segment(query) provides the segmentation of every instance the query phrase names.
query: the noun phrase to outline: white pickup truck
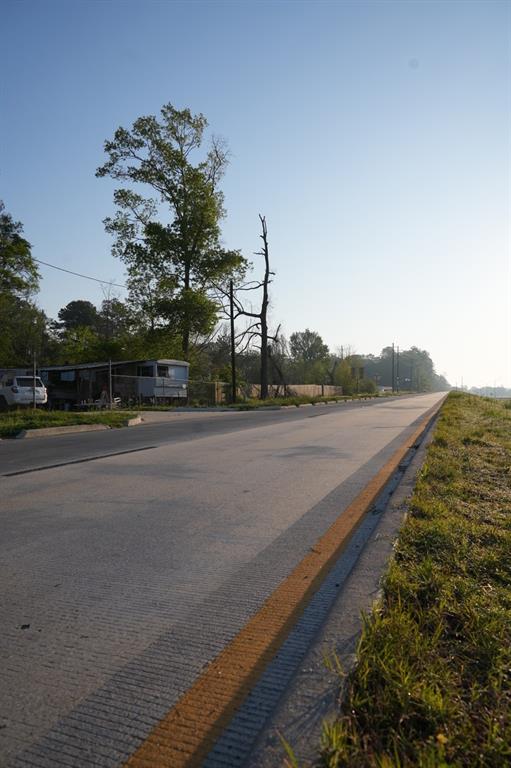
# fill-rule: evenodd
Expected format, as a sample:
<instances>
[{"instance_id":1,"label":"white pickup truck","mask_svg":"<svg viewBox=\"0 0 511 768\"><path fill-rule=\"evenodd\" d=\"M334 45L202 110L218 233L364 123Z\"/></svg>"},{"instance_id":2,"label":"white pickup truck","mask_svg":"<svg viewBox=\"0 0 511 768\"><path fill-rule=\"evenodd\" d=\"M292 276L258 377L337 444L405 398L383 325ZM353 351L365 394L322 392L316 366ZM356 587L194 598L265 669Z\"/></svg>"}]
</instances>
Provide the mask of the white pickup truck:
<instances>
[{"instance_id":1,"label":"white pickup truck","mask_svg":"<svg viewBox=\"0 0 511 768\"><path fill-rule=\"evenodd\" d=\"M47 390L40 378L26 373L22 375L13 372L0 375L0 411L4 411L10 408L14 408L20 406L30 406L34 404L40 406L47 403Z\"/></svg>"}]
</instances>

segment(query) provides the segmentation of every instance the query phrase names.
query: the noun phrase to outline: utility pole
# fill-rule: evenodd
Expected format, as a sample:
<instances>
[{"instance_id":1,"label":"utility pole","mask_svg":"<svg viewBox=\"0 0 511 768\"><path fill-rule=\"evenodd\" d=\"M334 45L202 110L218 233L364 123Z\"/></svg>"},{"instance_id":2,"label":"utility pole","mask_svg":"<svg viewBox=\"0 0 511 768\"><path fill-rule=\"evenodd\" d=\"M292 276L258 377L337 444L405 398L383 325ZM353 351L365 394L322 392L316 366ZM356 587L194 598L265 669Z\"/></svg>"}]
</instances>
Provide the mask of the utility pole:
<instances>
[{"instance_id":1,"label":"utility pole","mask_svg":"<svg viewBox=\"0 0 511 768\"><path fill-rule=\"evenodd\" d=\"M395 388L395 350L394 341L392 344L392 391L394 394Z\"/></svg>"},{"instance_id":2,"label":"utility pole","mask_svg":"<svg viewBox=\"0 0 511 768\"><path fill-rule=\"evenodd\" d=\"M397 373L396 377L397 389L398 394L400 390L400 383L399 362L399 355L400 357L399 345L397 348Z\"/></svg>"},{"instance_id":3,"label":"utility pole","mask_svg":"<svg viewBox=\"0 0 511 768\"><path fill-rule=\"evenodd\" d=\"M34 346L33 355L33 407L34 411L36 408L36 351Z\"/></svg>"},{"instance_id":4,"label":"utility pole","mask_svg":"<svg viewBox=\"0 0 511 768\"><path fill-rule=\"evenodd\" d=\"M33 372L32 401L33 409L36 410L36 375L37 363L36 359L37 355L36 348L37 322L34 318L33 325L33 330L32 334L33 342Z\"/></svg>"},{"instance_id":5,"label":"utility pole","mask_svg":"<svg viewBox=\"0 0 511 768\"><path fill-rule=\"evenodd\" d=\"M112 400L113 402L112 393L112 368L111 359L109 359L109 408L111 411L112 407Z\"/></svg>"},{"instance_id":6,"label":"utility pole","mask_svg":"<svg viewBox=\"0 0 511 768\"><path fill-rule=\"evenodd\" d=\"M231 374L232 396L232 402L236 404L237 395L236 372L235 347L234 309L234 296L233 281L230 279L229 297L230 295L230 315L231 345Z\"/></svg>"}]
</instances>

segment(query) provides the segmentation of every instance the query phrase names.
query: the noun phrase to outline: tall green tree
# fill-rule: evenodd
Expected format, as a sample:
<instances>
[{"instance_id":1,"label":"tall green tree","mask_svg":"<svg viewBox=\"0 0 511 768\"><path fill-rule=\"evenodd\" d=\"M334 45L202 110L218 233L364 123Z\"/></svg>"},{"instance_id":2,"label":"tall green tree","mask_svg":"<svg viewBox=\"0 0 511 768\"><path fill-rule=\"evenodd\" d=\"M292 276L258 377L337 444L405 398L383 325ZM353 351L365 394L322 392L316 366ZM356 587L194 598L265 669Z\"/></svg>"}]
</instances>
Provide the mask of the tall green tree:
<instances>
[{"instance_id":1,"label":"tall green tree","mask_svg":"<svg viewBox=\"0 0 511 768\"><path fill-rule=\"evenodd\" d=\"M30 243L22 237L23 227L21 223L14 221L11 215L5 212L5 204L0 200L0 294L14 296L27 299L38 290L39 276L36 263L32 256Z\"/></svg>"},{"instance_id":2,"label":"tall green tree","mask_svg":"<svg viewBox=\"0 0 511 768\"><path fill-rule=\"evenodd\" d=\"M32 297L38 291L39 275L36 262L32 256L30 243L22 236L23 226L12 217L5 209L4 202L0 202L0 366L24 366L30 364L35 353L36 359L45 348L47 340L47 319L44 313L35 306Z\"/></svg>"},{"instance_id":3,"label":"tall green tree","mask_svg":"<svg viewBox=\"0 0 511 768\"><path fill-rule=\"evenodd\" d=\"M109 298L102 301L98 314L97 326L101 337L107 340L116 339L129 333L133 320L128 307L125 303L116 298Z\"/></svg>"},{"instance_id":4,"label":"tall green tree","mask_svg":"<svg viewBox=\"0 0 511 768\"><path fill-rule=\"evenodd\" d=\"M97 329L99 318L98 312L95 306L90 301L79 299L70 302L58 311L58 317L62 324L65 330L69 330L84 327Z\"/></svg>"},{"instance_id":5,"label":"tall green tree","mask_svg":"<svg viewBox=\"0 0 511 768\"><path fill-rule=\"evenodd\" d=\"M115 217L105 219L105 229L115 237L113 253L126 263L133 300L138 300L141 309L150 306L153 328L164 323L180 336L183 356L188 356L192 334L208 334L216 322L218 306L210 292L213 284L227 279L245 267L245 261L239 251L224 249L220 241L220 221L224 216L223 197L219 185L228 163L228 153L223 141L212 139L205 153L201 150L208 122L202 114L193 115L189 109L179 110L169 103L162 107L159 120L153 115L136 119L130 130L120 127L104 146L108 159L95 173L100 177L108 176L127 185L114 191L114 201L117 207ZM149 280L152 296L146 303L140 295L140 275Z\"/></svg>"},{"instance_id":6,"label":"tall green tree","mask_svg":"<svg viewBox=\"0 0 511 768\"><path fill-rule=\"evenodd\" d=\"M317 332L306 329L304 331L291 334L289 344L292 362L293 377L297 383L324 383L329 380L329 349Z\"/></svg>"},{"instance_id":7,"label":"tall green tree","mask_svg":"<svg viewBox=\"0 0 511 768\"><path fill-rule=\"evenodd\" d=\"M324 343L320 335L316 332L305 329L305 331L291 334L289 341L291 356L296 360L308 363L320 361L324 361L328 358L329 352L328 346Z\"/></svg>"}]
</instances>

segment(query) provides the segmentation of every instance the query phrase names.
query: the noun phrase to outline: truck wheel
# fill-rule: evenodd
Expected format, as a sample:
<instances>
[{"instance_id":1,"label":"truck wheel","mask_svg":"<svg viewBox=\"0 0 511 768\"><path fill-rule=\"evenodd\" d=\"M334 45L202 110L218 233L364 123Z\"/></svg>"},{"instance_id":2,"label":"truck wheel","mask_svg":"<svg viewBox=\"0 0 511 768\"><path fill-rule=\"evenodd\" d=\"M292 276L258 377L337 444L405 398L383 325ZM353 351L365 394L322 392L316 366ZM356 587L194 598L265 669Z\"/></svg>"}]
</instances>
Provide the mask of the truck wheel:
<instances>
[{"instance_id":1,"label":"truck wheel","mask_svg":"<svg viewBox=\"0 0 511 768\"><path fill-rule=\"evenodd\" d=\"M7 402L4 396L0 396L0 412L4 412L8 410L8 407Z\"/></svg>"}]
</instances>

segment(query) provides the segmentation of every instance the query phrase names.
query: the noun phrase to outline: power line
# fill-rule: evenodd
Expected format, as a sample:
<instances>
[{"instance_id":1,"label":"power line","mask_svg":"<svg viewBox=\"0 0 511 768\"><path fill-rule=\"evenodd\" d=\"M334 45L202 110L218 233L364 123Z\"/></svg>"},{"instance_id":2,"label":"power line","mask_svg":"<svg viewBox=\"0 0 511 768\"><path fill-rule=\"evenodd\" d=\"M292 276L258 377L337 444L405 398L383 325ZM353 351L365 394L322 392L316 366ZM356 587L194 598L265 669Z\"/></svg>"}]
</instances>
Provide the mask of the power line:
<instances>
[{"instance_id":1,"label":"power line","mask_svg":"<svg viewBox=\"0 0 511 768\"><path fill-rule=\"evenodd\" d=\"M66 273L103 284L121 288L126 289L127 286L103 280L93 277L88 276L66 269L46 262L35 258L33 259L38 263L53 268Z\"/></svg>"}]
</instances>

